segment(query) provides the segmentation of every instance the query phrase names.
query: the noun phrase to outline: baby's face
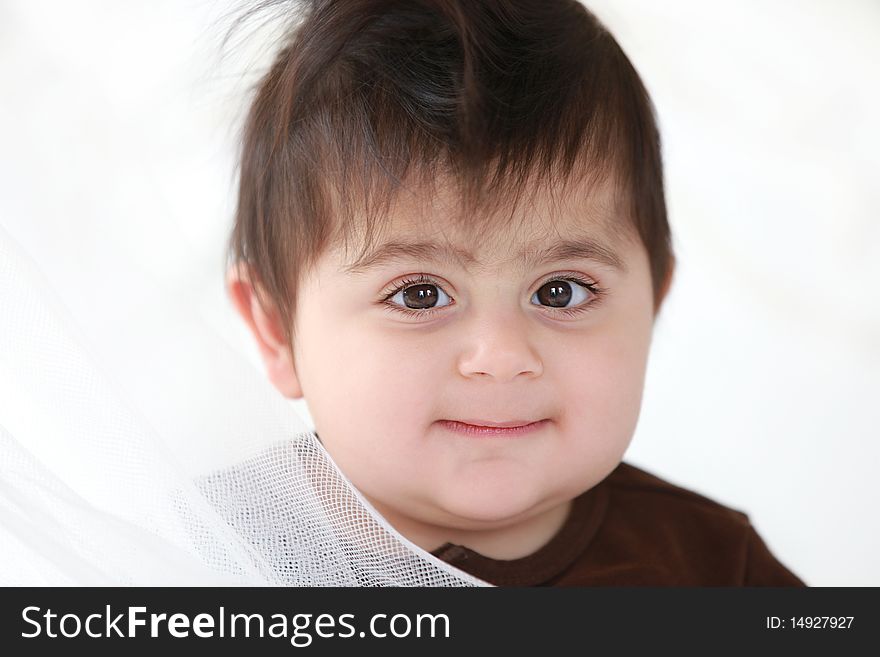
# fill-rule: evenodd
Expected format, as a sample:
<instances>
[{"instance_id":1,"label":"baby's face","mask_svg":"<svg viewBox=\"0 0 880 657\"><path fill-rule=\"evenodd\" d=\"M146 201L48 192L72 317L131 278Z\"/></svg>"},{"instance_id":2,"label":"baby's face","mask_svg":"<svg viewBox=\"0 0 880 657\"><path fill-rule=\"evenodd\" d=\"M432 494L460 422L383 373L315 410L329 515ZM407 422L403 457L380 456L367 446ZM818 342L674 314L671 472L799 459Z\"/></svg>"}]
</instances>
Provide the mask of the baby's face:
<instances>
[{"instance_id":1,"label":"baby's face","mask_svg":"<svg viewBox=\"0 0 880 657\"><path fill-rule=\"evenodd\" d=\"M399 204L390 231L376 242L437 242L436 246L377 260L373 266L350 273L342 250L328 251L299 290L294 358L296 373L317 430L329 453L358 489L399 528L413 526L473 530L500 528L550 511L595 485L620 462L637 424L653 322L653 301L647 254L638 241L615 241L602 222L619 222L598 198L552 206L542 198L520 210L524 228L491 238L471 258L444 258L444 246L470 252L472 245L443 221L442 207L424 210ZM466 433L461 423L539 422L526 432ZM606 257L588 258L589 252L558 253L537 259L535 254L576 241L594 243ZM518 256L527 245L533 258L522 260Z\"/></svg>"}]
</instances>

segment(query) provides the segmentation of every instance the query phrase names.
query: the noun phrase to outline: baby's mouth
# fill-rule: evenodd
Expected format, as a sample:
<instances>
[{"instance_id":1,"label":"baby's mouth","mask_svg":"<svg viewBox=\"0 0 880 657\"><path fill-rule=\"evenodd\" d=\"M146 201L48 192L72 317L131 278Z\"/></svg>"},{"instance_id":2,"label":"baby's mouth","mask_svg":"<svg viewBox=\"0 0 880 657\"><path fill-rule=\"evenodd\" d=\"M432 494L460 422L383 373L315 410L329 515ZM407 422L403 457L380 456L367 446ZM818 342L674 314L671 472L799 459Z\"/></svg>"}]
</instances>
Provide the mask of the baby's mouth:
<instances>
[{"instance_id":1,"label":"baby's mouth","mask_svg":"<svg viewBox=\"0 0 880 657\"><path fill-rule=\"evenodd\" d=\"M460 434L478 436L507 436L522 435L538 430L548 423L548 419L536 420L514 420L501 422L497 421L478 419L469 419L465 420L440 420L437 424L450 431Z\"/></svg>"}]
</instances>

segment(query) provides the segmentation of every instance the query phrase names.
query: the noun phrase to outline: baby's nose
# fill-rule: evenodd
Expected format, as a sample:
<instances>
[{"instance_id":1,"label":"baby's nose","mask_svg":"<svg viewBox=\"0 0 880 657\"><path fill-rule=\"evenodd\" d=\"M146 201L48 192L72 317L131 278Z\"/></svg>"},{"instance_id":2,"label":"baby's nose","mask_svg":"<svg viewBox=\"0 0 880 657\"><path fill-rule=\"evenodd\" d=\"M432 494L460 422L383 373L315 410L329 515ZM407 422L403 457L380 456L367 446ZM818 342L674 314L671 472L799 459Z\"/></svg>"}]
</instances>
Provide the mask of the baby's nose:
<instances>
[{"instance_id":1,"label":"baby's nose","mask_svg":"<svg viewBox=\"0 0 880 657\"><path fill-rule=\"evenodd\" d=\"M518 377L536 377L541 375L543 371L542 360L532 341L538 338L532 334L528 322L511 314L484 317L471 323L465 330L467 336L463 341L463 346L458 365L460 373L467 377L490 377L499 382L511 381Z\"/></svg>"}]
</instances>

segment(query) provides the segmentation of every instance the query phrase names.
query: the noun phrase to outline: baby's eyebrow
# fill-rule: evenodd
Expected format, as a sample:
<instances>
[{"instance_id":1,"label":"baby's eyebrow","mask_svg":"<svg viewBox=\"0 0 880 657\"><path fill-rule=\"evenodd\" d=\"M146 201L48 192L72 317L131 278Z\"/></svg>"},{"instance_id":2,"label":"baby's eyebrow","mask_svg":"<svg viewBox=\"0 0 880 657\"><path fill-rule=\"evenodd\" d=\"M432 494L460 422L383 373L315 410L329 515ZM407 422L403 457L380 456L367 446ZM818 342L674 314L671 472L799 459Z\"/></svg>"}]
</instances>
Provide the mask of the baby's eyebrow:
<instances>
[{"instance_id":1,"label":"baby's eyebrow","mask_svg":"<svg viewBox=\"0 0 880 657\"><path fill-rule=\"evenodd\" d=\"M345 266L343 272L347 274L363 274L371 270L396 261L405 260L415 260L436 263L458 263L466 268L478 261L474 255L466 249L449 244L427 241L390 241L382 244ZM543 249L528 245L516 255L512 260L524 269L529 269L543 262L578 259L589 260L609 267L619 272L627 272L623 259L611 248L595 239L587 237L581 237L574 239L563 239Z\"/></svg>"}]
</instances>

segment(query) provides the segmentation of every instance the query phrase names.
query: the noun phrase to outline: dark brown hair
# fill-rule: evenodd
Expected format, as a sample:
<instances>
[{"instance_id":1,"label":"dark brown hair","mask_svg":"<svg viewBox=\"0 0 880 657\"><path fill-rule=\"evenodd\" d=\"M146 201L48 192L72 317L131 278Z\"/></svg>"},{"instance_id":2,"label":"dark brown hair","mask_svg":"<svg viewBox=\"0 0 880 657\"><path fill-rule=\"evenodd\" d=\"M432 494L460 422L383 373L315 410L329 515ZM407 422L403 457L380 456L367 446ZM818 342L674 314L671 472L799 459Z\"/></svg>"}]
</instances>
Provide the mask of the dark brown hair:
<instances>
[{"instance_id":1,"label":"dark brown hair","mask_svg":"<svg viewBox=\"0 0 880 657\"><path fill-rule=\"evenodd\" d=\"M656 312L673 257L664 196L660 141L651 100L635 69L610 33L576 0L314 0L297 5L300 10L269 70L260 81L243 128L238 206L228 251L229 262L245 263L259 284L260 303L273 305L284 320L285 338L292 345L297 284L328 246L357 239L364 253L381 230L389 208L401 187L429 189L439 180L454 184L461 204L453 219L475 237L497 228L500 208L513 210L527 191L547 190L576 180L593 184L612 179L623 201L617 233L638 236L649 254ZM264 1L258 9L278 4Z\"/></svg>"}]
</instances>

